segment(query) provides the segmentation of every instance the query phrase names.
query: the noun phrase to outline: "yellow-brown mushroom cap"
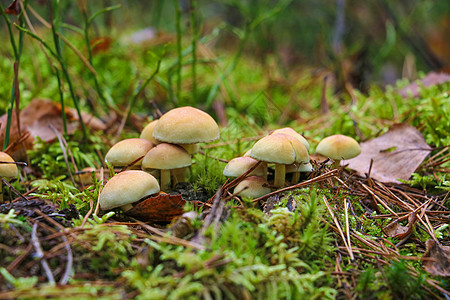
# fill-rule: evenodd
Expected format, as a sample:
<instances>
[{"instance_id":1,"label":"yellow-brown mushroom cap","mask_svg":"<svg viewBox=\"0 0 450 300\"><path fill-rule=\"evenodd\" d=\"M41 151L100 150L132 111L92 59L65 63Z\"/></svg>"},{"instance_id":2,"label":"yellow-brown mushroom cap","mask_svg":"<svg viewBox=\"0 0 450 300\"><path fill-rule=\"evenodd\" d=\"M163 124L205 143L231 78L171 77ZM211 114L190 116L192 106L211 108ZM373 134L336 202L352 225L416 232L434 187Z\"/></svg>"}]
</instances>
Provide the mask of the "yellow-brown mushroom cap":
<instances>
[{"instance_id":1,"label":"yellow-brown mushroom cap","mask_svg":"<svg viewBox=\"0 0 450 300\"><path fill-rule=\"evenodd\" d=\"M191 107L181 107L170 110L159 119L153 131L153 137L160 141L177 144L189 144L203 142L209 142L218 139L220 135L218 125L210 115L198 109Z\"/></svg>"},{"instance_id":2,"label":"yellow-brown mushroom cap","mask_svg":"<svg viewBox=\"0 0 450 300\"><path fill-rule=\"evenodd\" d=\"M320 141L315 151L320 154L330 158L334 160L344 160L353 158L357 156L361 153L361 149L357 141L350 137L343 135L333 135L327 137Z\"/></svg>"},{"instance_id":3,"label":"yellow-brown mushroom cap","mask_svg":"<svg viewBox=\"0 0 450 300\"><path fill-rule=\"evenodd\" d=\"M294 129L289 127L284 127L286 128L277 129L272 131L270 134L282 133L285 134L292 136L299 140L305 147L308 150L308 152L310 147L308 142L301 134L297 133Z\"/></svg>"},{"instance_id":4,"label":"yellow-brown mushroom cap","mask_svg":"<svg viewBox=\"0 0 450 300\"><path fill-rule=\"evenodd\" d=\"M258 161L250 157L238 157L229 161L225 167L223 173L223 175L233 177L239 177L253 167ZM264 174L264 169L262 165L260 165L254 169L249 175L250 176L254 175L257 176L263 176Z\"/></svg>"},{"instance_id":5,"label":"yellow-brown mushroom cap","mask_svg":"<svg viewBox=\"0 0 450 300\"><path fill-rule=\"evenodd\" d=\"M160 190L159 184L156 178L146 172L138 170L128 170L117 174L108 181L99 195L99 200L101 209L106 210L133 203L145 197L159 192Z\"/></svg>"},{"instance_id":6,"label":"yellow-brown mushroom cap","mask_svg":"<svg viewBox=\"0 0 450 300\"><path fill-rule=\"evenodd\" d=\"M130 164L137 159L146 155L149 150L154 147L153 143L145 139L137 138L133 138L120 141L111 147L107 153L104 160L114 166L125 166ZM142 163L142 159L135 163L135 165L139 165Z\"/></svg>"},{"instance_id":7,"label":"yellow-brown mushroom cap","mask_svg":"<svg viewBox=\"0 0 450 300\"><path fill-rule=\"evenodd\" d=\"M148 140L154 144L155 145L159 144L160 142L153 137L153 134L154 128L156 125L158 121L159 120L154 120L145 126L140 135L140 138Z\"/></svg>"},{"instance_id":8,"label":"yellow-brown mushroom cap","mask_svg":"<svg viewBox=\"0 0 450 300\"><path fill-rule=\"evenodd\" d=\"M161 143L153 148L148 152L144 158L142 163L142 167L146 169L154 169L167 170L186 167L192 164L191 156L181 147L177 145L166 143Z\"/></svg>"},{"instance_id":9,"label":"yellow-brown mushroom cap","mask_svg":"<svg viewBox=\"0 0 450 300\"><path fill-rule=\"evenodd\" d=\"M256 176L252 176L247 178L242 181L235 187L234 192L234 193L240 195L238 196L242 196L252 198L258 198L271 192L271 189L263 185L268 184L267 180L261 177Z\"/></svg>"},{"instance_id":10,"label":"yellow-brown mushroom cap","mask_svg":"<svg viewBox=\"0 0 450 300\"><path fill-rule=\"evenodd\" d=\"M306 148L298 139L286 134L276 133L264 137L255 143L249 156L260 161L269 162L267 163L283 164L287 165L296 162L309 162L309 157Z\"/></svg>"},{"instance_id":11,"label":"yellow-brown mushroom cap","mask_svg":"<svg viewBox=\"0 0 450 300\"><path fill-rule=\"evenodd\" d=\"M12 178L16 177L18 173L18 169L16 165L17 164L1 163L0 164L0 177L11 178ZM14 160L11 156L4 152L0 152L0 161L3 162L14 162Z\"/></svg>"}]
</instances>

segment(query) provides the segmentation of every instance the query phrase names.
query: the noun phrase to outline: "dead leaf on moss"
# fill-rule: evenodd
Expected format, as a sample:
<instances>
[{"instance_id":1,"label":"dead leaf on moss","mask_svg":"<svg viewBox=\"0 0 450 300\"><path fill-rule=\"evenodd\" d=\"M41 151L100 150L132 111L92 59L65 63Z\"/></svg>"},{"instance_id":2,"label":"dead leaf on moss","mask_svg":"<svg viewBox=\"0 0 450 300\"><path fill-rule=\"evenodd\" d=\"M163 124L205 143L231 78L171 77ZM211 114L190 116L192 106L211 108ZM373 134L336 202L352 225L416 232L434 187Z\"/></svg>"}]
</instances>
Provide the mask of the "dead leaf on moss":
<instances>
[{"instance_id":1,"label":"dead leaf on moss","mask_svg":"<svg viewBox=\"0 0 450 300\"><path fill-rule=\"evenodd\" d=\"M420 90L422 87L427 87L436 85L444 83L450 81L450 74L442 73L430 72L423 78L417 82L412 83L400 90L400 94L404 97L406 98L411 96L414 97L419 97L420 95Z\"/></svg>"},{"instance_id":2,"label":"dead leaf on moss","mask_svg":"<svg viewBox=\"0 0 450 300\"><path fill-rule=\"evenodd\" d=\"M425 141L423 137L418 130L411 126L406 124L400 124L392 126L388 132L378 137L366 142L361 143L361 154L352 159L341 162L344 164L348 164L348 168L355 170L359 175L364 177L369 171L371 160L373 160L370 177L381 182L400 183L399 179L404 180L408 180L413 172L415 171L430 152L431 148Z\"/></svg>"},{"instance_id":3,"label":"dead leaf on moss","mask_svg":"<svg viewBox=\"0 0 450 300\"><path fill-rule=\"evenodd\" d=\"M50 100L40 99L34 99L24 108L20 111L20 119L22 134L23 135L29 132L30 136L26 139L25 144L26 148L30 149L34 138L38 137L47 142L55 140L56 136L54 131L48 125L52 125L58 132L63 133L63 124L61 114L61 105ZM106 128L102 121L86 113L82 113L83 120L87 126L94 130L105 130ZM67 108L66 110L68 133L72 134L78 126L78 117L74 109ZM13 143L20 139L20 138L16 124L16 115L12 114L12 124L10 132L10 143ZM0 117L1 128L0 131L0 144L3 144L5 136L7 118L7 114ZM10 153L14 153L22 146L19 144L16 148L11 149Z\"/></svg>"},{"instance_id":4,"label":"dead leaf on moss","mask_svg":"<svg viewBox=\"0 0 450 300\"><path fill-rule=\"evenodd\" d=\"M410 214L408 218L408 222L407 226L404 226L397 222L391 224L384 228L384 231L388 236L396 238L403 239L407 237L411 232L413 228L414 225L417 221L416 213L414 212Z\"/></svg>"},{"instance_id":5,"label":"dead leaf on moss","mask_svg":"<svg viewBox=\"0 0 450 300\"><path fill-rule=\"evenodd\" d=\"M428 240L426 243L426 253L421 257L426 258L431 258L431 260L425 260L423 263L424 270L434 276L441 276L450 277L450 246L443 246L432 240Z\"/></svg>"},{"instance_id":6,"label":"dead leaf on moss","mask_svg":"<svg viewBox=\"0 0 450 300\"><path fill-rule=\"evenodd\" d=\"M174 217L181 216L184 212L183 208L186 202L183 198L181 194L178 195L160 194L159 195L150 197L144 200L138 204L134 206L131 210L127 211L126 214L135 218L143 221L162 222L170 222Z\"/></svg>"}]
</instances>

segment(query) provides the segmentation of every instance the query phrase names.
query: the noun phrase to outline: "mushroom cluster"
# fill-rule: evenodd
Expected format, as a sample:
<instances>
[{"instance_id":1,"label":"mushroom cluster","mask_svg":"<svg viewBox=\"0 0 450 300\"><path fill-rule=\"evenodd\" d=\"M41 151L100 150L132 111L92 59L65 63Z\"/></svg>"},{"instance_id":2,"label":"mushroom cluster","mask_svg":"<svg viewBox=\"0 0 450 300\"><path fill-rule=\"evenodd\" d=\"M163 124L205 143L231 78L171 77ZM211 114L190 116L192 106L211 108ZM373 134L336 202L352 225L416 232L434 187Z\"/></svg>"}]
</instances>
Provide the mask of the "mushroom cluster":
<instances>
[{"instance_id":1,"label":"mushroom cluster","mask_svg":"<svg viewBox=\"0 0 450 300\"><path fill-rule=\"evenodd\" d=\"M286 175L292 173L290 180L291 185L299 182L301 172L313 172L308 152L310 147L308 141L301 135L291 128L287 127L272 131L266 136L257 141L251 149L245 153L243 157L233 158L225 167L223 173L225 176L236 177L241 176L253 167L259 161L260 165L255 169L241 182L236 187L234 191L242 196L256 198L264 195L270 192L268 177L268 167L271 163L274 167L274 176L271 185L276 188L283 187L286 183ZM333 168L340 166L341 160L348 159L355 157L361 152L359 145L355 140L349 137L341 135L334 135L324 139L317 145L317 152L325 156L334 160Z\"/></svg>"},{"instance_id":2,"label":"mushroom cluster","mask_svg":"<svg viewBox=\"0 0 450 300\"><path fill-rule=\"evenodd\" d=\"M179 182L185 181L187 168L192 164L192 157L199 149L198 143L212 142L220 137L218 125L210 115L198 109L191 107L179 107L169 111L159 119L151 122L142 131L139 138L133 138L120 141L111 147L105 157L105 161L114 167L130 169L117 174L107 182L99 198L101 209L109 209L117 207L127 210L131 208L130 203L136 202L143 197L162 191L167 190Z\"/></svg>"}]
</instances>

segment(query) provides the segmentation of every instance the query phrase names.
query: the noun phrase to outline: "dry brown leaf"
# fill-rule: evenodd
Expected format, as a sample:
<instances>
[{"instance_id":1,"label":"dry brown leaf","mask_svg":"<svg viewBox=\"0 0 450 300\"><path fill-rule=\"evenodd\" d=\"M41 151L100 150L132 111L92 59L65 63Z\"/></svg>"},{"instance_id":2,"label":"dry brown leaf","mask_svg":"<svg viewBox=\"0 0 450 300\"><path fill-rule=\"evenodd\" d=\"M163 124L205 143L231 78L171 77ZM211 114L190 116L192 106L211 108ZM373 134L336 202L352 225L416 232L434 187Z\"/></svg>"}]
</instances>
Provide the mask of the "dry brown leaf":
<instances>
[{"instance_id":1,"label":"dry brown leaf","mask_svg":"<svg viewBox=\"0 0 450 300\"><path fill-rule=\"evenodd\" d=\"M135 218L143 221L162 222L170 222L174 217L181 216L184 212L183 208L186 202L183 198L181 194L178 195L160 194L159 195L150 197L144 200L138 204L134 206L131 210L127 211L126 214Z\"/></svg>"},{"instance_id":2,"label":"dry brown leaf","mask_svg":"<svg viewBox=\"0 0 450 300\"><path fill-rule=\"evenodd\" d=\"M20 111L20 120L22 135L28 132L30 133L30 137L25 141L25 145L29 150L35 137L39 137L46 142L54 141L56 138L55 132L48 125L52 125L58 132L63 133L63 124L61 114L61 105L50 100L40 99L34 99L24 108ZM103 130L107 128L102 121L86 113L82 113L83 120L87 126L91 127L94 130ZM65 110L68 122L68 133L71 135L78 126L77 120L78 120L76 112L74 109L67 109ZM17 127L15 114L12 114L12 124L10 132L10 143L13 143L20 138ZM0 117L1 128L0 131L0 144L3 144L6 128L7 115L6 114ZM21 145L10 150L12 154L19 149L20 149Z\"/></svg>"},{"instance_id":3,"label":"dry brown leaf","mask_svg":"<svg viewBox=\"0 0 450 300\"><path fill-rule=\"evenodd\" d=\"M423 268L429 273L434 276L443 276L450 277L450 246L443 246L432 240L426 240L426 253L421 257L426 258L431 258L431 260L425 260L423 263Z\"/></svg>"},{"instance_id":4,"label":"dry brown leaf","mask_svg":"<svg viewBox=\"0 0 450 300\"><path fill-rule=\"evenodd\" d=\"M366 142L361 143L361 155L342 163L347 164L349 168L357 171L360 176L365 176L369 171L371 160L373 161L370 177L381 182L400 183L398 180L408 180L412 174L422 162L430 152L431 148L426 142L418 130L411 126L406 124L400 124L392 126L388 132L378 137Z\"/></svg>"},{"instance_id":5,"label":"dry brown leaf","mask_svg":"<svg viewBox=\"0 0 450 300\"><path fill-rule=\"evenodd\" d=\"M400 90L400 94L404 97L419 97L420 95L420 90L422 86L427 87L436 85L444 83L450 81L450 74L443 73L429 72L425 77L420 80L421 85L420 85L416 82L412 83Z\"/></svg>"},{"instance_id":6,"label":"dry brown leaf","mask_svg":"<svg viewBox=\"0 0 450 300\"><path fill-rule=\"evenodd\" d=\"M410 214L408 218L408 222L407 226L404 226L397 222L392 223L384 228L384 231L388 236L397 238L402 239L406 238L411 232L413 228L413 227L417 221L417 217L415 212L414 212Z\"/></svg>"}]
</instances>

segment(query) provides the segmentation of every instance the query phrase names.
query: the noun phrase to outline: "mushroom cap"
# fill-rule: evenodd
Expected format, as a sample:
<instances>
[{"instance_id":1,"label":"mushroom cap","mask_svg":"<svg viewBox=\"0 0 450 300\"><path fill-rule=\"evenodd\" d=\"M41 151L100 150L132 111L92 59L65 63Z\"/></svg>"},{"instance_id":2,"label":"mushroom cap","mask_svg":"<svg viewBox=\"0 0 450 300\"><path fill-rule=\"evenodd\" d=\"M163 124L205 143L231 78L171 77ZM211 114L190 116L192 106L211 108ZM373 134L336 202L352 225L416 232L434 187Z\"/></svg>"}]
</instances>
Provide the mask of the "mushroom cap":
<instances>
[{"instance_id":1,"label":"mushroom cap","mask_svg":"<svg viewBox=\"0 0 450 300\"><path fill-rule=\"evenodd\" d=\"M298 133L293 129L289 127L284 127L286 128L277 129L272 131L270 134L282 133L285 134L292 136L299 140L306 148L309 151L310 146L309 145L308 141L300 134Z\"/></svg>"},{"instance_id":2,"label":"mushroom cap","mask_svg":"<svg viewBox=\"0 0 450 300\"><path fill-rule=\"evenodd\" d=\"M92 178L92 173L94 173L94 175L99 181L101 178L100 172L99 174L96 169L92 167L87 167L80 170L84 173L82 173L78 175L79 179L79 182L84 185L89 185L93 183Z\"/></svg>"},{"instance_id":3,"label":"mushroom cap","mask_svg":"<svg viewBox=\"0 0 450 300\"><path fill-rule=\"evenodd\" d=\"M330 158L334 160L344 160L353 158L357 156L361 153L361 148L357 141L350 137L343 135L333 135L327 137L320 141L315 151L320 154Z\"/></svg>"},{"instance_id":4,"label":"mushroom cap","mask_svg":"<svg viewBox=\"0 0 450 300\"><path fill-rule=\"evenodd\" d=\"M255 165L258 161L250 157L238 157L229 161L227 165L225 167L223 173L223 175L231 177L238 177L245 173L246 172ZM255 175L256 176L263 176L264 174L264 169L262 165L260 165L250 173L249 176Z\"/></svg>"},{"instance_id":5,"label":"mushroom cap","mask_svg":"<svg viewBox=\"0 0 450 300\"><path fill-rule=\"evenodd\" d=\"M120 141L111 147L107 153L104 160L114 166L124 166L128 165L140 157L145 156L150 149L154 147L153 143L145 139L139 138L133 138ZM137 162L133 165L141 165L142 159Z\"/></svg>"},{"instance_id":6,"label":"mushroom cap","mask_svg":"<svg viewBox=\"0 0 450 300\"><path fill-rule=\"evenodd\" d=\"M190 166L192 163L191 157L187 151L180 146L172 144L165 143L161 143L153 148L148 152L144 158L142 163L142 167L148 169L159 169L166 170L180 168Z\"/></svg>"},{"instance_id":7,"label":"mushroom cap","mask_svg":"<svg viewBox=\"0 0 450 300\"><path fill-rule=\"evenodd\" d=\"M286 173L303 172L312 172L313 168L311 163L307 162L309 163L293 164L286 166Z\"/></svg>"},{"instance_id":8,"label":"mushroom cap","mask_svg":"<svg viewBox=\"0 0 450 300\"><path fill-rule=\"evenodd\" d=\"M191 107L181 107L170 110L159 119L153 131L153 137L158 140L169 143L182 144L189 144L201 142L209 142L218 139L220 135L218 125L210 115L198 109Z\"/></svg>"},{"instance_id":9,"label":"mushroom cap","mask_svg":"<svg viewBox=\"0 0 450 300\"><path fill-rule=\"evenodd\" d=\"M198 153L200 150L200 145L197 143L193 144L180 144L181 148L182 147L191 155Z\"/></svg>"},{"instance_id":10,"label":"mushroom cap","mask_svg":"<svg viewBox=\"0 0 450 300\"><path fill-rule=\"evenodd\" d=\"M17 164L14 164L0 163L0 177L12 178L16 177L18 173L18 169L16 165ZM0 152L0 161L5 162L14 162L14 160L11 156L4 152Z\"/></svg>"},{"instance_id":11,"label":"mushroom cap","mask_svg":"<svg viewBox=\"0 0 450 300\"><path fill-rule=\"evenodd\" d=\"M252 198L257 198L267 194L271 192L271 189L262 185L267 184L268 184L267 180L261 177L257 176L251 176L242 181L235 187L234 192L235 194L239 193L239 196L242 196Z\"/></svg>"},{"instance_id":12,"label":"mushroom cap","mask_svg":"<svg viewBox=\"0 0 450 300\"><path fill-rule=\"evenodd\" d=\"M158 121L159 120L154 120L145 126L140 135L140 138L143 139L147 140L151 142L155 145L159 144L160 142L153 137L153 134L154 128L156 125Z\"/></svg>"},{"instance_id":13,"label":"mushroom cap","mask_svg":"<svg viewBox=\"0 0 450 300\"><path fill-rule=\"evenodd\" d=\"M243 157L250 157L250 154L252 149L250 149L246 151L243 155Z\"/></svg>"},{"instance_id":14,"label":"mushroom cap","mask_svg":"<svg viewBox=\"0 0 450 300\"><path fill-rule=\"evenodd\" d=\"M309 157L306 148L298 139L286 134L276 133L264 137L255 143L251 151L250 156L251 157L261 161L279 164L291 164L297 162L309 162Z\"/></svg>"},{"instance_id":15,"label":"mushroom cap","mask_svg":"<svg viewBox=\"0 0 450 300\"><path fill-rule=\"evenodd\" d=\"M101 209L106 210L111 209L136 202L146 196L148 196L159 192L160 190L159 184L156 178L146 172L138 170L128 170L117 174L106 183L99 196L99 200Z\"/></svg>"}]
</instances>

